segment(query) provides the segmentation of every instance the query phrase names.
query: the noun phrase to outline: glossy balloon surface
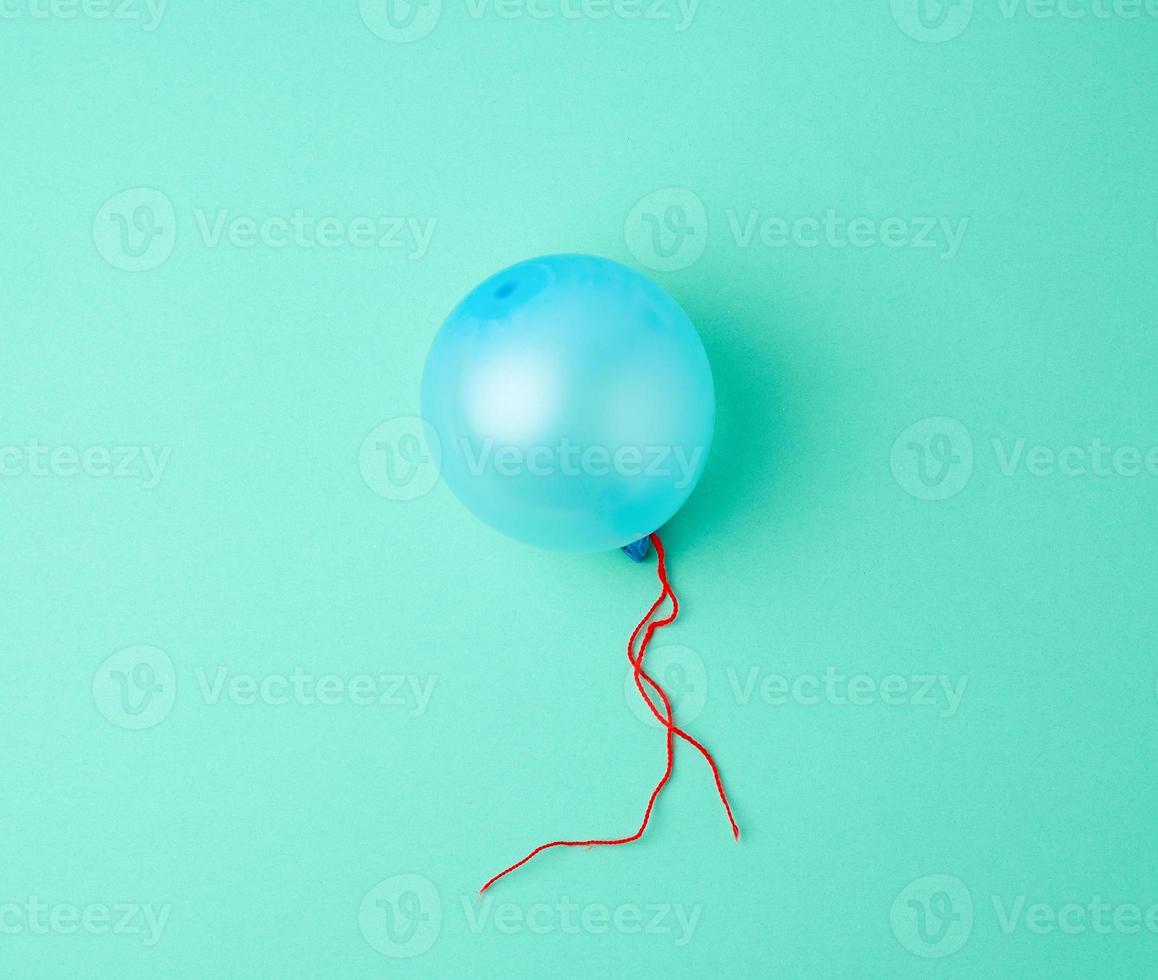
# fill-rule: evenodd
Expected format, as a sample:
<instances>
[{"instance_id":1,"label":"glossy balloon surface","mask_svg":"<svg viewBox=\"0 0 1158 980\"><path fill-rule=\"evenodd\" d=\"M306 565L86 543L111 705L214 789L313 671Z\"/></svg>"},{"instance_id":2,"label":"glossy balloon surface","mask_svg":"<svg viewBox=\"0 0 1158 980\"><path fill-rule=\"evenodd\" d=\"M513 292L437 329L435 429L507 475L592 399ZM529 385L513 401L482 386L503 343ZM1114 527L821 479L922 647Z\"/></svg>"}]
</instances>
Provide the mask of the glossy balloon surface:
<instances>
[{"instance_id":1,"label":"glossy balloon surface","mask_svg":"<svg viewBox=\"0 0 1158 980\"><path fill-rule=\"evenodd\" d=\"M528 260L498 273L477 286L452 312L431 344L422 382L422 413L439 437L443 478L458 498L480 518L510 536L542 547L571 551L593 551L622 547L660 528L683 505L701 475L712 441L715 404L711 371L702 342L682 308L657 284L617 262L589 256L557 255Z\"/></svg>"}]
</instances>

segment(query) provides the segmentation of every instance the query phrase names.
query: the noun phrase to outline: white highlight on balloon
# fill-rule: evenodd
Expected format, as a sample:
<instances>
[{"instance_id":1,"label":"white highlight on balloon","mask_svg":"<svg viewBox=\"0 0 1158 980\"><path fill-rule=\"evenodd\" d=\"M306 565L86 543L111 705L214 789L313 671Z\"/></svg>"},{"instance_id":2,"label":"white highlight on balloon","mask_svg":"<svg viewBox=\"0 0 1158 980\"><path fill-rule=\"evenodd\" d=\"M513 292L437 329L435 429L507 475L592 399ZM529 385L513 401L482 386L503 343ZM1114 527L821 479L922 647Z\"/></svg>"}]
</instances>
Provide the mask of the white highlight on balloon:
<instances>
[{"instance_id":1,"label":"white highlight on balloon","mask_svg":"<svg viewBox=\"0 0 1158 980\"><path fill-rule=\"evenodd\" d=\"M506 356L492 360L479 368L467 393L467 414L475 431L509 443L518 443L534 438L543 431L557 410L553 367L540 358L528 355L517 357Z\"/></svg>"}]
</instances>

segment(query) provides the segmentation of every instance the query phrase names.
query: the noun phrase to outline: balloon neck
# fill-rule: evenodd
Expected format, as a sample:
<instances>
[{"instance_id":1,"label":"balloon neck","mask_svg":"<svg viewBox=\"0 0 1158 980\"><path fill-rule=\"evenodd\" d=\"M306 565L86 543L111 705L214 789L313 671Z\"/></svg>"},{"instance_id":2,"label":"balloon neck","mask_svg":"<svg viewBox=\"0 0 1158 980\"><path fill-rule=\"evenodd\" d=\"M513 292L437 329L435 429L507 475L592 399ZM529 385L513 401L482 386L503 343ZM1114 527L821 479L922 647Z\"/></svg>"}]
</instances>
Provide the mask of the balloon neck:
<instances>
[{"instance_id":1,"label":"balloon neck","mask_svg":"<svg viewBox=\"0 0 1158 980\"><path fill-rule=\"evenodd\" d=\"M647 556L650 550L650 544L649 537L646 536L620 549L636 563L642 562Z\"/></svg>"}]
</instances>

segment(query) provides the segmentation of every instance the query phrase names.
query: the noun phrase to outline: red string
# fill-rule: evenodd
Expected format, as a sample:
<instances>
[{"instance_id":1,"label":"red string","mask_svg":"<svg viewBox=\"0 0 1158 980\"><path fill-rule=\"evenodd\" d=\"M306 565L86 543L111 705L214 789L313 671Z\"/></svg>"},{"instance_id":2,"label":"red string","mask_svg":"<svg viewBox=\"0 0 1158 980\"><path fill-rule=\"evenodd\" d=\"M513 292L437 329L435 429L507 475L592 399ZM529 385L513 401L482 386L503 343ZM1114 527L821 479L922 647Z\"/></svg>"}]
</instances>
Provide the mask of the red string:
<instances>
[{"instance_id":1,"label":"red string","mask_svg":"<svg viewBox=\"0 0 1158 980\"><path fill-rule=\"evenodd\" d=\"M671 733L680 737L697 749L707 762L711 770L719 796L724 807L734 838L739 839L740 831L734 819L718 768L709 750L692 736L674 724L674 716L667 697L660 687L642 668L643 654L654 630L674 620L678 614L678 601L667 577L664 548L658 534L654 533L649 537L657 553L658 576L663 586L661 595L632 635L628 645L628 655L635 669L636 686L657 721L669 728ZM673 605L671 618L650 625L637 658L632 660L632 647L640 629L660 605L665 597L670 597ZM644 680L660 695L664 703L666 717L661 716L643 687Z\"/></svg>"},{"instance_id":2,"label":"red string","mask_svg":"<svg viewBox=\"0 0 1158 980\"><path fill-rule=\"evenodd\" d=\"M637 688L655 717L665 727L666 765L663 775L649 797L639 830L624 838L577 841L556 841L540 845L519 861L494 876L481 887L480 895L500 879L517 869L545 850L556 847L618 846L641 839L649 822L656 800L671 776L674 764L673 742L677 735L697 749L708 763L735 838L739 838L739 829L735 822L717 765L707 748L676 725L670 701L665 691L643 668L644 655L655 632L675 620L679 611L678 600L667 577L665 554L659 535L654 533L649 536L657 555L657 573L662 586L661 593L632 633L627 646L628 659L632 666ZM648 622L668 597L672 605L672 611L666 618ZM644 688L645 682L660 697L664 711L662 715ZM634 651L634 644L646 624L647 627L637 655Z\"/></svg>"}]
</instances>

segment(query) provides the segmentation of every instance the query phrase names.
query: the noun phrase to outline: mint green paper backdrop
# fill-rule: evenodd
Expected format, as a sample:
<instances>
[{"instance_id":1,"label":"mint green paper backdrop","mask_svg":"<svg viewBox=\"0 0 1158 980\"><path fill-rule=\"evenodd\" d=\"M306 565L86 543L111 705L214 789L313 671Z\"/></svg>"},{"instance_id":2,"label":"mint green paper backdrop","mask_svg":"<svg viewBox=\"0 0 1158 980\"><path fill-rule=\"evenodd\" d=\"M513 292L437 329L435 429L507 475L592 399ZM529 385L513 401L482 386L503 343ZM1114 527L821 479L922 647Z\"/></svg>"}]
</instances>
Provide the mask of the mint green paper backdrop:
<instances>
[{"instance_id":1,"label":"mint green paper backdrop","mask_svg":"<svg viewBox=\"0 0 1158 980\"><path fill-rule=\"evenodd\" d=\"M1158 8L1144 0L817 3L432 0L423 5L4 0L0 22L0 829L0 976L19 978L385 977L1153 977L1158 966L1156 502L1158 498L1158 71ZM490 272L529 255L573 250L604 254L654 276L687 310L705 341L717 383L718 434L704 481L665 534L684 615L657 639L653 663L677 695L679 717L720 759L745 836L733 844L704 764L685 745L645 841L630 848L545 853L478 902L480 883L543 839L631 832L663 763L662 735L627 696L624 639L655 593L654 570L621 557L542 553L489 531L437 484L418 439L418 381L428 342L453 303Z\"/></svg>"}]
</instances>

